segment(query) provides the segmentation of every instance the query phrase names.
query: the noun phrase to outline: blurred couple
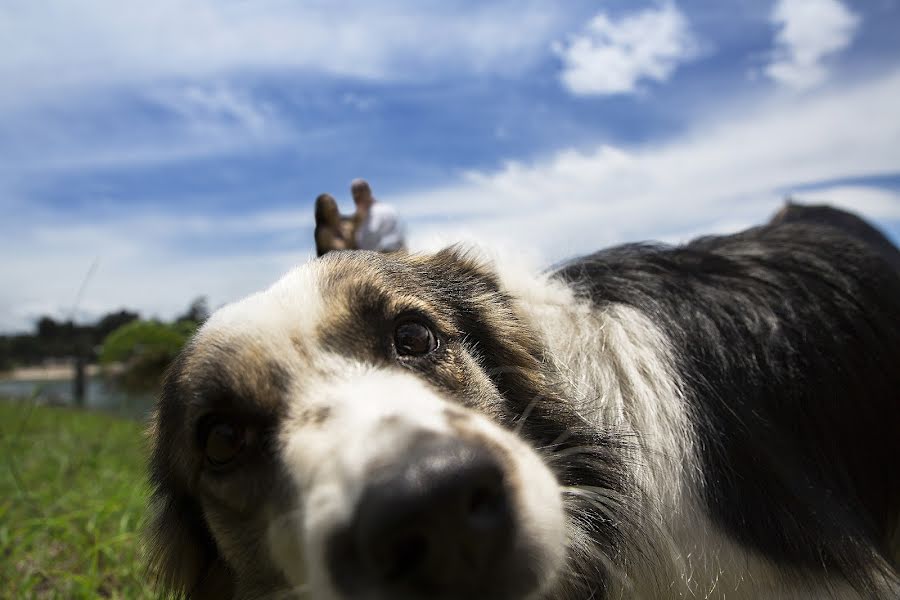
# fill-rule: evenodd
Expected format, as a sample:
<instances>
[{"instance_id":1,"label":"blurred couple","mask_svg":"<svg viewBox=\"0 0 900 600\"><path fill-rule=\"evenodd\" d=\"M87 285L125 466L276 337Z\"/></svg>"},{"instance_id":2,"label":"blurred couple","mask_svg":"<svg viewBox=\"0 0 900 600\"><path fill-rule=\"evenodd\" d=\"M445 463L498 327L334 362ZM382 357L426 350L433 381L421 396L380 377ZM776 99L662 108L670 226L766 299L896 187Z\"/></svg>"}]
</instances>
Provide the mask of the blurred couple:
<instances>
[{"instance_id":1,"label":"blurred couple","mask_svg":"<svg viewBox=\"0 0 900 600\"><path fill-rule=\"evenodd\" d=\"M317 197L315 203L315 238L318 257L332 250L351 249L373 250L383 252L394 252L406 249L405 228L396 211L392 206L376 200L368 183L360 178L351 182L351 192L356 208L355 214L348 216L341 215L335 200L330 194L322 194Z\"/></svg>"}]
</instances>

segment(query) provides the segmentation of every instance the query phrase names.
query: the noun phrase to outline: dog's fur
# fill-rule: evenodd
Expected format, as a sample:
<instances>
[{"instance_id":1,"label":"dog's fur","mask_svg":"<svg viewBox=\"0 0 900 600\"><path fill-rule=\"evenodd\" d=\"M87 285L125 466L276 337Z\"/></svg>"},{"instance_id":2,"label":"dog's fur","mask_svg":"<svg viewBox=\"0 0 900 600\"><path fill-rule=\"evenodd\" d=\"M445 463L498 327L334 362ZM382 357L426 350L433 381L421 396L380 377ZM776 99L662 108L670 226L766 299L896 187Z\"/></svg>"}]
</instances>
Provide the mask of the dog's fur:
<instances>
[{"instance_id":1,"label":"dog's fur","mask_svg":"<svg viewBox=\"0 0 900 600\"><path fill-rule=\"evenodd\" d=\"M889 262L897 259L895 248L873 248L850 233L799 219L674 247L629 244L575 260L539 277L522 278L452 248L430 256L337 252L302 266L265 291L220 310L208 321L170 371L152 428L153 564L167 590L197 598L388 599L398 597L371 584L360 565L333 560L336 541L360 509L360 499L380 469L417 460L413 448L423 436L460 440L487 450L501 466L513 518L513 542L487 575L474 582L402 595L409 598L573 599L630 598L897 598L900 581L891 555L900 507L900 278ZM440 341L436 350L414 361L398 355L391 340L396 323L410 315L429 324ZM241 451L227 469L213 468L203 455L210 419L242 431Z\"/></svg>"},{"instance_id":2,"label":"dog's fur","mask_svg":"<svg viewBox=\"0 0 900 600\"><path fill-rule=\"evenodd\" d=\"M855 237L866 244L878 253L900 273L900 254L889 239L878 229L855 214L826 205L800 204L788 199L785 204L771 219L770 224L791 223L795 222L828 226L838 229L845 233Z\"/></svg>"}]
</instances>

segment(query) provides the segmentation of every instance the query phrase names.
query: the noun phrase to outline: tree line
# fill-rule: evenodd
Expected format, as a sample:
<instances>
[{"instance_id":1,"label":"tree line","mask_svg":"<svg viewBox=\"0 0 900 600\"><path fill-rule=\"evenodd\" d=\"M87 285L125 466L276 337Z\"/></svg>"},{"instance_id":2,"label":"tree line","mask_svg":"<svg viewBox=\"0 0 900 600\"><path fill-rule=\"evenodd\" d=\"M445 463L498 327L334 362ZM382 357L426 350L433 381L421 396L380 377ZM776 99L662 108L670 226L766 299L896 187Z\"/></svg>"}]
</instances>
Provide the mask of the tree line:
<instances>
[{"instance_id":1,"label":"tree line","mask_svg":"<svg viewBox=\"0 0 900 600\"><path fill-rule=\"evenodd\" d=\"M155 381L196 329L209 315L206 297L197 297L185 312L168 322L153 319L143 320L138 312L125 309L105 314L93 323L80 324L70 320L58 320L50 316L43 316L37 320L33 332L0 336L0 371L29 366L39 366L55 360L79 360L89 363L122 363L127 367L124 375L139 387L150 381Z\"/></svg>"}]
</instances>

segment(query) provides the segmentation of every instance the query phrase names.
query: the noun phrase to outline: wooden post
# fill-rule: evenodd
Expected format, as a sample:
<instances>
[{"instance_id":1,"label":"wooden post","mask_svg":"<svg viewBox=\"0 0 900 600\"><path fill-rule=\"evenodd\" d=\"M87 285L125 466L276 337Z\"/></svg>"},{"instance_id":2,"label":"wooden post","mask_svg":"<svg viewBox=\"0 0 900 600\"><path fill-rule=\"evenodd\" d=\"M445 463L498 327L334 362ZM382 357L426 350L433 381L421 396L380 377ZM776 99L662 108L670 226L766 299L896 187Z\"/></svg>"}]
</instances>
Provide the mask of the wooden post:
<instances>
[{"instance_id":1,"label":"wooden post","mask_svg":"<svg viewBox=\"0 0 900 600\"><path fill-rule=\"evenodd\" d=\"M84 407L86 403L86 359L83 344L78 344L76 350L76 354L74 366L73 393L73 398L75 406L80 407Z\"/></svg>"}]
</instances>

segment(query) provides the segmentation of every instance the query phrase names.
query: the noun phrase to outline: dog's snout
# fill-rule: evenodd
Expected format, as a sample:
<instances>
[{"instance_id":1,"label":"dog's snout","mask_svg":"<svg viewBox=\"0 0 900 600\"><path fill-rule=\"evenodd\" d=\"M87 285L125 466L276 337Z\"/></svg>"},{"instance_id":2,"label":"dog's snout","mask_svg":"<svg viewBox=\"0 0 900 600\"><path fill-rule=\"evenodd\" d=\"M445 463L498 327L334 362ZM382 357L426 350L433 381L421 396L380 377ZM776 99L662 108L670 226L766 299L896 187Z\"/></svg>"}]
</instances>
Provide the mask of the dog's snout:
<instances>
[{"instance_id":1,"label":"dog's snout","mask_svg":"<svg viewBox=\"0 0 900 600\"><path fill-rule=\"evenodd\" d=\"M481 573L508 544L511 532L510 512L505 493L502 469L489 453L477 447L459 442L430 444L416 449L409 464L385 478L370 485L361 499L357 534L363 560L371 573L383 584L406 584L443 589L475 573Z\"/></svg>"},{"instance_id":2,"label":"dog's snout","mask_svg":"<svg viewBox=\"0 0 900 600\"><path fill-rule=\"evenodd\" d=\"M337 537L329 557L335 578L346 587L376 588L388 597L409 595L427 597L469 597L484 588L496 566L505 562L514 538L514 522L503 466L493 453L479 445L454 439L430 438L414 445L401 461L376 473L362 494L353 523L345 534Z\"/></svg>"}]
</instances>

